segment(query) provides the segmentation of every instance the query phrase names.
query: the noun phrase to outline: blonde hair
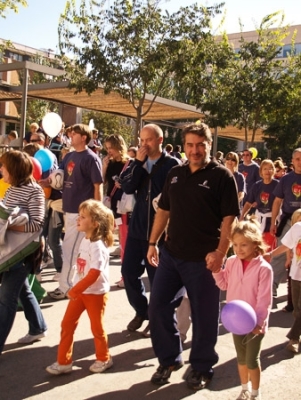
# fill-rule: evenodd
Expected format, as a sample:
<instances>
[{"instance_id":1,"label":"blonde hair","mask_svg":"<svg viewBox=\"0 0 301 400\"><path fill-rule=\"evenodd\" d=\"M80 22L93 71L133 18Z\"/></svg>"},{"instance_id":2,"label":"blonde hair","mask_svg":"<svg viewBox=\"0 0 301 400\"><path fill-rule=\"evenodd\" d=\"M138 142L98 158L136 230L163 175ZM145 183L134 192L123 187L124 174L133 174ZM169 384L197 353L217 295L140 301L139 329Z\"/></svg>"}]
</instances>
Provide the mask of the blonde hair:
<instances>
[{"instance_id":1,"label":"blonde hair","mask_svg":"<svg viewBox=\"0 0 301 400\"><path fill-rule=\"evenodd\" d=\"M121 160L124 164L128 159L129 157L127 153L127 146L122 136L118 134L112 134L114 135L107 136L104 141L104 144L109 143L111 144L112 148L118 151L120 155L121 159Z\"/></svg>"},{"instance_id":2,"label":"blonde hair","mask_svg":"<svg viewBox=\"0 0 301 400\"><path fill-rule=\"evenodd\" d=\"M300 208L296 210L295 210L293 214L292 213L291 221L291 225L293 225L297 222L299 222L298 220L300 219L301 215L301 208Z\"/></svg>"},{"instance_id":3,"label":"blonde hair","mask_svg":"<svg viewBox=\"0 0 301 400\"><path fill-rule=\"evenodd\" d=\"M233 243L233 237L237 234L244 236L248 240L252 241L253 243L257 245L257 255L261 255L265 254L269 246L263 241L262 234L260 229L260 225L255 215L250 216L246 216L246 220L238 222L233 228L231 234L231 240Z\"/></svg>"},{"instance_id":4,"label":"blonde hair","mask_svg":"<svg viewBox=\"0 0 301 400\"><path fill-rule=\"evenodd\" d=\"M235 159L236 161L236 163L234 167L233 168L234 171L238 171L239 159L239 157L237 153L231 151L227 153L225 159L227 162L227 158L230 157Z\"/></svg>"},{"instance_id":5,"label":"blonde hair","mask_svg":"<svg viewBox=\"0 0 301 400\"><path fill-rule=\"evenodd\" d=\"M268 165L269 166L270 166L272 170L273 168L273 176L274 176L276 171L275 166L272 160L268 159L266 159L262 161L260 165L259 172L259 173L262 178L262 173L263 167Z\"/></svg>"},{"instance_id":6,"label":"blonde hair","mask_svg":"<svg viewBox=\"0 0 301 400\"><path fill-rule=\"evenodd\" d=\"M102 240L105 244L108 247L112 246L114 241L113 235L114 225L114 217L112 211L108 208L100 201L92 199L90 199L81 203L79 207L79 211L83 210L87 212L91 218L93 222L97 222L97 226L93 232L90 240L93 242L100 240Z\"/></svg>"}]
</instances>

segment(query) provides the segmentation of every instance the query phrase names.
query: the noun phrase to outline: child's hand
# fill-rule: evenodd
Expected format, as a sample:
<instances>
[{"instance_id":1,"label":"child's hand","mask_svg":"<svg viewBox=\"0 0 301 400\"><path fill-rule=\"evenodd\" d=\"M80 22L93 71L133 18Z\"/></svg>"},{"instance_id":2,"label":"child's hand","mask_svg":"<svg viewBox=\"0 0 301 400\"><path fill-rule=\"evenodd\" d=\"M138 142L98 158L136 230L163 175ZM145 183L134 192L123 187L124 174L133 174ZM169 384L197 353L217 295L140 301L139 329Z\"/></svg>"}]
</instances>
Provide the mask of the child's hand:
<instances>
[{"instance_id":1,"label":"child's hand","mask_svg":"<svg viewBox=\"0 0 301 400\"><path fill-rule=\"evenodd\" d=\"M254 335L262 334L263 332L262 327L261 327L258 325L257 325L252 332Z\"/></svg>"}]
</instances>

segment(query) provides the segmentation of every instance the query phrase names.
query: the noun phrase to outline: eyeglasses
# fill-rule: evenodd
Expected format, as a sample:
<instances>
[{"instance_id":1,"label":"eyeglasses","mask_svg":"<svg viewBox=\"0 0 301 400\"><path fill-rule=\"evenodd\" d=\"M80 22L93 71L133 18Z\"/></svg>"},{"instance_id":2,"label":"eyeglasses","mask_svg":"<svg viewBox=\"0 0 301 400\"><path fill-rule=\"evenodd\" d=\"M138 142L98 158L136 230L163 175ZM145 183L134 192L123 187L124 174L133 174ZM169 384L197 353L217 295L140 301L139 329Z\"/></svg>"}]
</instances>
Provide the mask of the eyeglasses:
<instances>
[{"instance_id":1,"label":"eyeglasses","mask_svg":"<svg viewBox=\"0 0 301 400\"><path fill-rule=\"evenodd\" d=\"M232 161L234 162L238 161L234 158L228 157L227 156L226 161Z\"/></svg>"},{"instance_id":2,"label":"eyeglasses","mask_svg":"<svg viewBox=\"0 0 301 400\"><path fill-rule=\"evenodd\" d=\"M34 139L30 140L30 143L33 143L40 142L40 139Z\"/></svg>"}]
</instances>

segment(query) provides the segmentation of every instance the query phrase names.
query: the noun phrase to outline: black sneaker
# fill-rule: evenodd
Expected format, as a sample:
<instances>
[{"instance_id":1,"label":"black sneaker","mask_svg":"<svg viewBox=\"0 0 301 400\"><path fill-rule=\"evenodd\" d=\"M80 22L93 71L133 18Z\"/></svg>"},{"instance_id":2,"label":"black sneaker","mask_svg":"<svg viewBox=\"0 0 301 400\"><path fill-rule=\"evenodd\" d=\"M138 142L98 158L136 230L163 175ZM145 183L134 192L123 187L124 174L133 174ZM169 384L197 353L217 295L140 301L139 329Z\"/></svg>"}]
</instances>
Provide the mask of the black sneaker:
<instances>
[{"instance_id":1,"label":"black sneaker","mask_svg":"<svg viewBox=\"0 0 301 400\"><path fill-rule=\"evenodd\" d=\"M169 376L170 378L172 372L178 370L184 366L183 362L182 361L170 366L165 366L159 365L156 372L152 375L151 382L157 385L163 385L169 383Z\"/></svg>"},{"instance_id":2,"label":"black sneaker","mask_svg":"<svg viewBox=\"0 0 301 400\"><path fill-rule=\"evenodd\" d=\"M213 376L213 370L211 369L210 371L203 373L205 372L194 371L196 370L191 370L189 374L186 379L187 385L190 389L196 390L200 390L206 388L209 384Z\"/></svg>"},{"instance_id":3,"label":"black sneaker","mask_svg":"<svg viewBox=\"0 0 301 400\"><path fill-rule=\"evenodd\" d=\"M133 332L137 330L142 326L144 319L138 315L136 315L132 321L128 324L127 329L131 332Z\"/></svg>"}]
</instances>

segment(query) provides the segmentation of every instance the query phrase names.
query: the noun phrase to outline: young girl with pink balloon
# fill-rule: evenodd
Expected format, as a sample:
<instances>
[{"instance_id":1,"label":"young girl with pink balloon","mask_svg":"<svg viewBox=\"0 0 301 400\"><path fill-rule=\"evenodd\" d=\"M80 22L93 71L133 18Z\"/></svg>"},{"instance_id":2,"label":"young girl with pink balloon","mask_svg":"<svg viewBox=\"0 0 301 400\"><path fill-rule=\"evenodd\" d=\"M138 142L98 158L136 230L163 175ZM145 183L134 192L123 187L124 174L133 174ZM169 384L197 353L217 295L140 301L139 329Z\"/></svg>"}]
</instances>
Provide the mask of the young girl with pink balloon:
<instances>
[{"instance_id":1,"label":"young girl with pink balloon","mask_svg":"<svg viewBox=\"0 0 301 400\"><path fill-rule=\"evenodd\" d=\"M257 322L253 330L248 332L248 323L249 317L247 308L241 310L240 317L235 320L239 332L244 332L244 334L233 334L234 343L237 354L238 370L242 387L241 393L236 400L250 399L255 400L261 399L260 390L259 390L261 370L260 363L260 357L262 341L268 328L268 320L272 303L272 290L273 274L271 266L262 256L265 252L267 247L263 240L259 224L255 217L251 217L246 220L240 222L232 228L231 239L235 255L228 258L223 269L213 275L217 285L222 290L227 290L227 303L225 307L230 306L232 301L242 300L252 307L255 311ZM232 326L235 321L231 321Z\"/></svg>"}]
</instances>

